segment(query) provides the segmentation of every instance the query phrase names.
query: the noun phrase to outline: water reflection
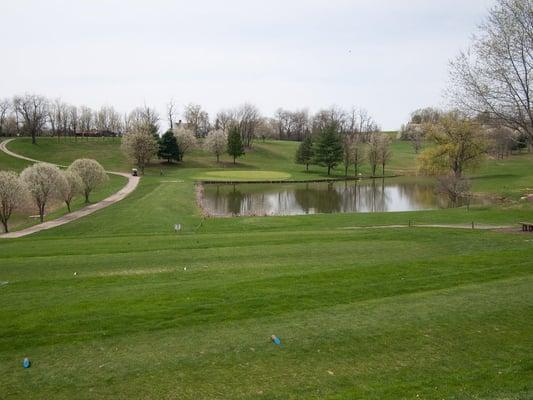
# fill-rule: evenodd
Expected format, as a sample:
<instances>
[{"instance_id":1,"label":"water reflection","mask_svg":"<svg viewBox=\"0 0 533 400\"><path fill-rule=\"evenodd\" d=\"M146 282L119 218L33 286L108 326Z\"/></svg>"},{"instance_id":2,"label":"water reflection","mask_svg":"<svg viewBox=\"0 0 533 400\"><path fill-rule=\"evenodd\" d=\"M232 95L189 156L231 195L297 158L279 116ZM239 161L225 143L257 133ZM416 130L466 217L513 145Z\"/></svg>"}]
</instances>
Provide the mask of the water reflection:
<instances>
[{"instance_id":1,"label":"water reflection","mask_svg":"<svg viewBox=\"0 0 533 400\"><path fill-rule=\"evenodd\" d=\"M231 185L217 184L207 184L204 188L203 206L211 215L290 215L324 213L370 212L408 211L447 207L449 201L444 197L435 194L433 182L425 180L417 180L373 179L375 180L302 183L274 184L235 184Z\"/></svg>"}]
</instances>

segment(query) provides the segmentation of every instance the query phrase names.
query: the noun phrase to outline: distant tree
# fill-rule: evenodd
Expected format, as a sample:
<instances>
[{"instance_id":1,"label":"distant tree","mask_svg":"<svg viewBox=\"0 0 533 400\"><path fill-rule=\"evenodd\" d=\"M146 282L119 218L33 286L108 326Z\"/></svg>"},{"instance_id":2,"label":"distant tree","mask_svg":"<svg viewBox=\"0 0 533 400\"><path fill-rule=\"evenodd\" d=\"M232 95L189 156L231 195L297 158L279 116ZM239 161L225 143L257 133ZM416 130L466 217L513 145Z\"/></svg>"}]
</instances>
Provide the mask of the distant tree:
<instances>
[{"instance_id":1,"label":"distant tree","mask_svg":"<svg viewBox=\"0 0 533 400\"><path fill-rule=\"evenodd\" d=\"M16 113L20 116L23 122L23 130L32 137L32 144L36 144L36 136L40 134L44 126L45 126L48 114L48 100L42 96L31 94L27 94L22 96L14 96L13 105Z\"/></svg>"},{"instance_id":2,"label":"distant tree","mask_svg":"<svg viewBox=\"0 0 533 400\"><path fill-rule=\"evenodd\" d=\"M486 151L486 141L482 134L481 128L478 123L469 119L457 112L451 112L444 115L439 122L431 127L428 137L435 145L425 150L418 158L419 165L419 169L426 173L438 175L447 175L451 173L460 178L467 168L475 167L483 158Z\"/></svg>"},{"instance_id":3,"label":"distant tree","mask_svg":"<svg viewBox=\"0 0 533 400\"><path fill-rule=\"evenodd\" d=\"M227 147L227 136L223 130L219 129L215 130L209 132L205 140L204 145L205 149L209 152L215 155L217 159L217 163L219 162L219 158L225 151Z\"/></svg>"},{"instance_id":4,"label":"distant tree","mask_svg":"<svg viewBox=\"0 0 533 400\"><path fill-rule=\"evenodd\" d=\"M175 104L173 99L171 99L167 105L167 114L169 125L169 127L170 131L173 127L173 125L175 110Z\"/></svg>"},{"instance_id":5,"label":"distant tree","mask_svg":"<svg viewBox=\"0 0 533 400\"><path fill-rule=\"evenodd\" d=\"M373 177L376 176L376 172L378 164L380 163L379 152L380 143L378 134L375 133L370 136L370 139L368 144L367 155L367 159L370 165L371 170L371 174Z\"/></svg>"},{"instance_id":6,"label":"distant tree","mask_svg":"<svg viewBox=\"0 0 533 400\"><path fill-rule=\"evenodd\" d=\"M46 205L52 197L57 194L57 190L58 184L61 178L61 172L57 166L51 164L39 162L28 167L23 170L20 177L25 186L38 209L41 223L42 221L43 223Z\"/></svg>"},{"instance_id":7,"label":"distant tree","mask_svg":"<svg viewBox=\"0 0 533 400\"><path fill-rule=\"evenodd\" d=\"M312 162L314 154L313 147L313 142L310 136L308 136L299 145L295 156L295 160L297 164L301 164L306 166L306 171L308 171L309 164Z\"/></svg>"},{"instance_id":8,"label":"distant tree","mask_svg":"<svg viewBox=\"0 0 533 400\"><path fill-rule=\"evenodd\" d=\"M533 143L533 26L533 2L529 0L498 0L495 5L489 12L487 19L480 25L478 34L474 36L471 48L461 53L451 64L451 83L449 93L458 108L470 115L484 113L500 124L527 134L531 143Z\"/></svg>"},{"instance_id":9,"label":"distant tree","mask_svg":"<svg viewBox=\"0 0 533 400\"><path fill-rule=\"evenodd\" d=\"M68 168L69 171L77 173L81 178L83 185L83 191L85 198L85 202L88 203L90 193L96 188L108 180L108 177L104 169L96 160L88 159L76 159Z\"/></svg>"},{"instance_id":10,"label":"distant tree","mask_svg":"<svg viewBox=\"0 0 533 400\"><path fill-rule=\"evenodd\" d=\"M337 131L337 126L334 122L325 126L321 129L314 147L314 163L327 167L327 174L330 175L331 169L338 165L338 163L342 161L343 157L343 148L341 139Z\"/></svg>"},{"instance_id":11,"label":"distant tree","mask_svg":"<svg viewBox=\"0 0 533 400\"><path fill-rule=\"evenodd\" d=\"M359 172L359 168L362 163L363 163L364 159L364 150L363 145L358 138L357 136L352 145L352 161L354 168L354 172L355 176L357 176Z\"/></svg>"},{"instance_id":12,"label":"distant tree","mask_svg":"<svg viewBox=\"0 0 533 400\"><path fill-rule=\"evenodd\" d=\"M82 193L83 187L83 183L80 176L75 172L71 170L67 170L65 171L61 171L61 176L59 180L58 179L57 190L59 196L65 203L69 212L71 212L71 203L75 196Z\"/></svg>"},{"instance_id":13,"label":"distant tree","mask_svg":"<svg viewBox=\"0 0 533 400\"><path fill-rule=\"evenodd\" d=\"M7 98L5 99L0 99L0 137L6 135L4 134L5 128L5 124L7 119L9 115L9 111L11 110L11 102Z\"/></svg>"},{"instance_id":14,"label":"distant tree","mask_svg":"<svg viewBox=\"0 0 533 400\"><path fill-rule=\"evenodd\" d=\"M8 232L8 222L13 212L23 201L25 194L25 186L16 173L11 171L0 171L0 220L6 233Z\"/></svg>"},{"instance_id":15,"label":"distant tree","mask_svg":"<svg viewBox=\"0 0 533 400\"><path fill-rule=\"evenodd\" d=\"M233 157L233 163L236 164L236 158L241 156L245 154L244 150L244 146L242 140L240 130L237 126L232 126L229 130L227 141L227 151L229 155Z\"/></svg>"},{"instance_id":16,"label":"distant tree","mask_svg":"<svg viewBox=\"0 0 533 400\"><path fill-rule=\"evenodd\" d=\"M159 122L160 118L158 112L154 109L145 105L141 107L138 107L131 111L128 117L128 132L139 131L147 132L153 136L157 141L159 138Z\"/></svg>"},{"instance_id":17,"label":"distant tree","mask_svg":"<svg viewBox=\"0 0 533 400\"><path fill-rule=\"evenodd\" d=\"M392 157L392 152L390 148L391 139L389 135L385 134L381 134L379 137L378 154L378 160L382 167L382 175L385 176L385 167Z\"/></svg>"},{"instance_id":18,"label":"distant tree","mask_svg":"<svg viewBox=\"0 0 533 400\"><path fill-rule=\"evenodd\" d=\"M259 109L254 105L249 103L245 103L236 110L236 114L239 126L239 130L241 135L243 144L248 148L252 147L253 140L256 135L256 131L262 122L262 118Z\"/></svg>"},{"instance_id":19,"label":"distant tree","mask_svg":"<svg viewBox=\"0 0 533 400\"><path fill-rule=\"evenodd\" d=\"M197 147L197 140L192 130L187 128L181 124L175 128L174 127L173 133L176 139L179 151L179 160L182 161L185 154Z\"/></svg>"},{"instance_id":20,"label":"distant tree","mask_svg":"<svg viewBox=\"0 0 533 400\"><path fill-rule=\"evenodd\" d=\"M143 125L135 128L124 136L122 140L121 149L138 167L143 175L146 166L157 153L159 148L158 144L151 130L149 125Z\"/></svg>"},{"instance_id":21,"label":"distant tree","mask_svg":"<svg viewBox=\"0 0 533 400\"><path fill-rule=\"evenodd\" d=\"M160 159L166 159L169 164L173 161L179 161L179 157L180 155L178 145L175 137L172 130L167 130L163 135L159 141L159 150L157 154Z\"/></svg>"}]
</instances>

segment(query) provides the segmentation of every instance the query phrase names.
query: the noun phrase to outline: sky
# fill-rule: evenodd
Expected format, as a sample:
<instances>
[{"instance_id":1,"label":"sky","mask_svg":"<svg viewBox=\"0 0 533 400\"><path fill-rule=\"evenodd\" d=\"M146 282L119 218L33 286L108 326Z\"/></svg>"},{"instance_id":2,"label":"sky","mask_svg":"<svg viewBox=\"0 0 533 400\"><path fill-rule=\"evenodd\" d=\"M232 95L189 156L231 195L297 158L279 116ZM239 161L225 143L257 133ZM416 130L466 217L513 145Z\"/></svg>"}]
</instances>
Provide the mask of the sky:
<instances>
[{"instance_id":1,"label":"sky","mask_svg":"<svg viewBox=\"0 0 533 400\"><path fill-rule=\"evenodd\" d=\"M0 0L0 98L26 93L37 93L74 104L95 107L111 104L122 113L141 105L155 107L165 119L166 105L172 98L180 111L189 102L201 104L212 116L218 111L249 102L257 105L264 115L272 115L277 108L316 110L332 106L365 108L385 131L398 129L414 109L430 106L447 106L443 94L448 78L448 63L459 51L467 47L472 35L494 2L490 0L267 0L181 1L153 0L149 1L95 0L46 1Z\"/></svg>"}]
</instances>

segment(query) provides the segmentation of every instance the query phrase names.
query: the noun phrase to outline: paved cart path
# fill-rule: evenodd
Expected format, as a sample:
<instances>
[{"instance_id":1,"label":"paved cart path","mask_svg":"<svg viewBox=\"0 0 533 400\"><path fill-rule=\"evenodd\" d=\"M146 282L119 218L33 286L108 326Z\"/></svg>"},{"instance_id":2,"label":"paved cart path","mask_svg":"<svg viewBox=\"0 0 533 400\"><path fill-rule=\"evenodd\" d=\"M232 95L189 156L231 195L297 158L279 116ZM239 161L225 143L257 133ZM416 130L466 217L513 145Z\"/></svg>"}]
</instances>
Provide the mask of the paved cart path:
<instances>
[{"instance_id":1,"label":"paved cart path","mask_svg":"<svg viewBox=\"0 0 533 400\"><path fill-rule=\"evenodd\" d=\"M128 179L127 183L122 189L101 201L84 207L76 211L67 214L56 219L26 228L18 231L0 234L0 238L16 238L23 237L41 231L57 227L91 214L98 210L102 209L123 199L128 195L135 190L139 182L140 178L127 173L109 171L105 171L109 174L122 176ZM6 145L14 139L9 139L0 143L0 150L9 155L14 157L32 162L41 162L38 160L32 159L15 153L8 149ZM66 166L59 165L61 168Z\"/></svg>"}]
</instances>

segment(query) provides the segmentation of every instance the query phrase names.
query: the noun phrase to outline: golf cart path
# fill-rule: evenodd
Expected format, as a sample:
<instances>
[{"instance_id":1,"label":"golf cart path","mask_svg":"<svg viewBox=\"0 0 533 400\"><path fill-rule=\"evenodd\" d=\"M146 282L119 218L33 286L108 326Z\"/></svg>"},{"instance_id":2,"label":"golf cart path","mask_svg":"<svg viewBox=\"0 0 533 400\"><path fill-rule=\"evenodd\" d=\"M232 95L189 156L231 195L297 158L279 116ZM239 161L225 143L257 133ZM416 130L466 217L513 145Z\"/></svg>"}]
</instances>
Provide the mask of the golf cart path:
<instances>
[{"instance_id":1,"label":"golf cart path","mask_svg":"<svg viewBox=\"0 0 533 400\"><path fill-rule=\"evenodd\" d=\"M31 234L63 225L91 214L98 210L102 209L123 199L128 195L135 190L139 182L140 178L127 173L108 171L106 173L125 177L129 181L122 189L101 201L84 207L76 211L67 214L56 219L26 228L18 231L0 234L0 238L17 238L26 236ZM40 162L40 161L17 154L8 149L6 145L14 139L9 139L0 143L0 151L1 151L13 157L32 162ZM58 165L61 168L66 166Z\"/></svg>"}]
</instances>

